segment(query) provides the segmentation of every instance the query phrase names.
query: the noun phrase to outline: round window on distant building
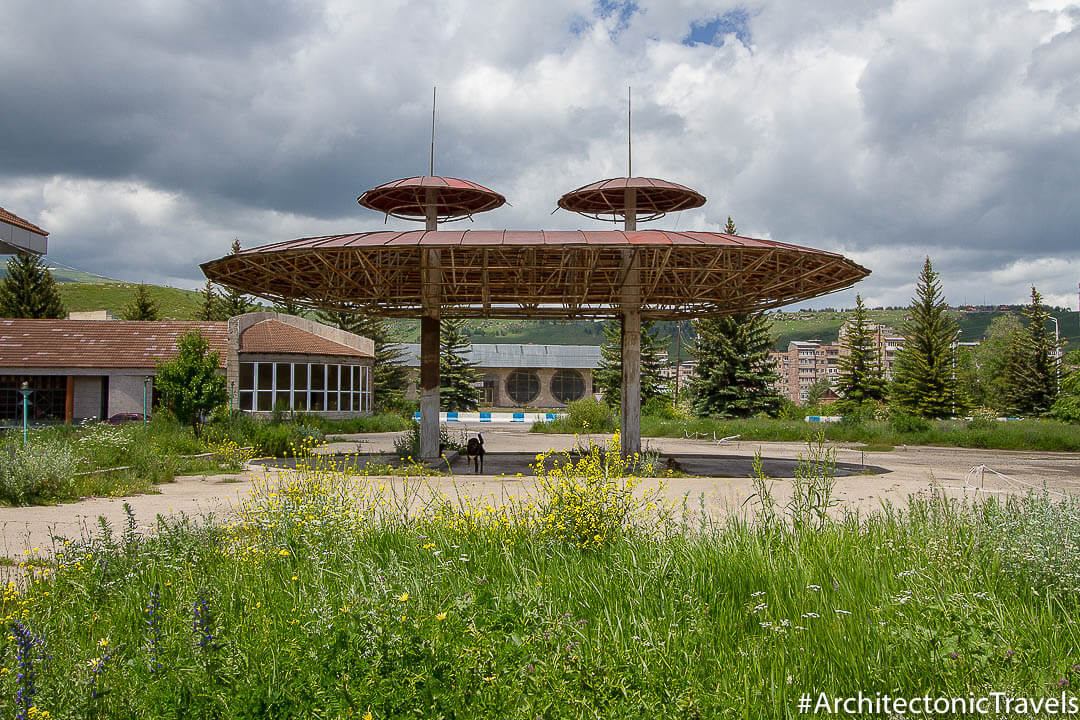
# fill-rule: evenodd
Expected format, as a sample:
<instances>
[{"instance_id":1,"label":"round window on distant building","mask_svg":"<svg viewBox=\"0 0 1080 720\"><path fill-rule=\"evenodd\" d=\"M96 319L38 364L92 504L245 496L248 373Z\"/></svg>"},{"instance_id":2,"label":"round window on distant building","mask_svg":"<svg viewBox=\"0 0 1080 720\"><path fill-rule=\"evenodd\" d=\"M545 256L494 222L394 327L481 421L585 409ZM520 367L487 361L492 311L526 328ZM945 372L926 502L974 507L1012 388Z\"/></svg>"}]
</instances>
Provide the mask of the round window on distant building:
<instances>
[{"instance_id":1,"label":"round window on distant building","mask_svg":"<svg viewBox=\"0 0 1080 720\"><path fill-rule=\"evenodd\" d=\"M552 395L563 405L581 399L585 393L585 383L583 375L578 370L564 369L556 372L552 377L551 386Z\"/></svg>"},{"instance_id":2,"label":"round window on distant building","mask_svg":"<svg viewBox=\"0 0 1080 720\"><path fill-rule=\"evenodd\" d=\"M534 372L529 370L515 370L508 377L506 383L506 391L510 398L516 403L520 405L528 404L538 396L540 389L540 383L538 375Z\"/></svg>"}]
</instances>

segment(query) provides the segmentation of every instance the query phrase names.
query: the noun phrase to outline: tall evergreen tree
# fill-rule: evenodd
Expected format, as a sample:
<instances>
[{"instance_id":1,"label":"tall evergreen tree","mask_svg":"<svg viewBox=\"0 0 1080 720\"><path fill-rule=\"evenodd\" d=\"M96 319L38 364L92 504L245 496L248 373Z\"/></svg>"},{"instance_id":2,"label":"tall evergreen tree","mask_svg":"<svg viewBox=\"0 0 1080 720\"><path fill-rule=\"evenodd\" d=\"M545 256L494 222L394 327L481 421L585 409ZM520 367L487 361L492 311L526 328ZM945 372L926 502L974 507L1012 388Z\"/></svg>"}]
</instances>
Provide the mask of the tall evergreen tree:
<instances>
[{"instance_id":1,"label":"tall evergreen tree","mask_svg":"<svg viewBox=\"0 0 1080 720\"><path fill-rule=\"evenodd\" d=\"M341 311L318 311L315 318L320 322L371 339L374 345L374 365L373 388L376 405L381 408L392 408L399 407L403 401L409 378L409 369L405 364L406 356L398 334L388 319L364 313Z\"/></svg>"},{"instance_id":2,"label":"tall evergreen tree","mask_svg":"<svg viewBox=\"0 0 1080 720\"><path fill-rule=\"evenodd\" d=\"M779 376L769 355L773 343L770 320L762 313L742 313L725 317L694 319L693 324L697 336L691 350L697 361L695 373L690 383L694 409L698 414L720 417L747 417L763 412L775 415L781 402L776 386Z\"/></svg>"},{"instance_id":3,"label":"tall evergreen tree","mask_svg":"<svg viewBox=\"0 0 1080 720\"><path fill-rule=\"evenodd\" d=\"M306 317L307 310L301 306L291 298L285 298L282 302L273 304L273 311L278 313L290 315L298 317Z\"/></svg>"},{"instance_id":4,"label":"tall evergreen tree","mask_svg":"<svg viewBox=\"0 0 1080 720\"><path fill-rule=\"evenodd\" d=\"M160 316L159 306L151 296L146 285L140 284L137 288L133 299L124 309L121 314L122 319L132 321L154 321L159 320Z\"/></svg>"},{"instance_id":5,"label":"tall evergreen tree","mask_svg":"<svg viewBox=\"0 0 1080 720\"><path fill-rule=\"evenodd\" d=\"M0 284L0 316L10 318L49 319L60 319L66 317L66 311L52 275L38 256L27 253L16 255L10 258L7 264L7 272Z\"/></svg>"},{"instance_id":6,"label":"tall evergreen tree","mask_svg":"<svg viewBox=\"0 0 1080 720\"><path fill-rule=\"evenodd\" d=\"M930 419L949 417L963 410L964 403L957 390L955 375L955 343L958 336L958 326L948 315L938 274L927 256L909 310L910 314L903 327L905 342L897 355L891 392L894 401L903 411Z\"/></svg>"},{"instance_id":7,"label":"tall evergreen tree","mask_svg":"<svg viewBox=\"0 0 1080 720\"><path fill-rule=\"evenodd\" d=\"M603 327L604 342L601 346L601 357L599 365L593 374L593 386L603 394L603 401L613 408L621 403L622 371L621 323L616 320L604 322ZM642 406L652 399L668 393L666 382L662 372L667 360L666 346L655 331L655 321L646 321L641 323L640 362L640 393Z\"/></svg>"},{"instance_id":8,"label":"tall evergreen tree","mask_svg":"<svg viewBox=\"0 0 1080 720\"><path fill-rule=\"evenodd\" d=\"M255 307L254 303L249 302L244 294L234 289L226 288L220 297L221 305L221 312L225 315L225 319L238 315L244 314L253 311ZM239 253L241 249L239 238L234 238L231 248L231 253L235 255Z\"/></svg>"},{"instance_id":9,"label":"tall evergreen tree","mask_svg":"<svg viewBox=\"0 0 1080 720\"><path fill-rule=\"evenodd\" d=\"M737 235L738 231L733 220L731 216L728 216L726 224L723 233L730 235Z\"/></svg>"},{"instance_id":10,"label":"tall evergreen tree","mask_svg":"<svg viewBox=\"0 0 1080 720\"><path fill-rule=\"evenodd\" d=\"M1041 295L1032 287L1031 304L1022 311L1028 322L1023 331L1015 335L1009 350L1006 368L1006 395L1010 412L1020 415L1048 415L1058 395L1060 378L1055 341L1048 328L1049 313L1041 301Z\"/></svg>"},{"instance_id":11,"label":"tall evergreen tree","mask_svg":"<svg viewBox=\"0 0 1080 720\"><path fill-rule=\"evenodd\" d=\"M440 409L444 411L469 411L478 409L479 391L475 384L481 379L475 369L476 363L466 360L464 353L471 347L471 343L465 331L465 320L444 319L441 324L440 345Z\"/></svg>"},{"instance_id":12,"label":"tall evergreen tree","mask_svg":"<svg viewBox=\"0 0 1080 720\"><path fill-rule=\"evenodd\" d=\"M873 333L861 295L857 295L855 308L852 316L848 323L841 344L841 351L837 389L842 398L840 409L845 412L857 409L865 403L884 400L885 394L885 383L878 350L873 341Z\"/></svg>"},{"instance_id":13,"label":"tall evergreen tree","mask_svg":"<svg viewBox=\"0 0 1080 720\"><path fill-rule=\"evenodd\" d=\"M226 313L220 297L210 280L207 280L202 295L202 299L196 313L196 319L203 321L220 321L227 320L228 316Z\"/></svg>"}]
</instances>

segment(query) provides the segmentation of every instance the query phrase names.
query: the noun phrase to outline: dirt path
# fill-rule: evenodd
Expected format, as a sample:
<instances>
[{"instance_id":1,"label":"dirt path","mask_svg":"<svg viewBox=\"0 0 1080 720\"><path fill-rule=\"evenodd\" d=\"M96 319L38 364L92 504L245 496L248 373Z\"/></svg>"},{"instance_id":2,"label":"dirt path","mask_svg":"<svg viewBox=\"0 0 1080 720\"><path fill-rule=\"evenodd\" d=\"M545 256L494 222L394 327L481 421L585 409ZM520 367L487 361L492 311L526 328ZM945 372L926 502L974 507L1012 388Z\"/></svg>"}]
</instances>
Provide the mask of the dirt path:
<instances>
[{"instance_id":1,"label":"dirt path","mask_svg":"<svg viewBox=\"0 0 1080 720\"><path fill-rule=\"evenodd\" d=\"M1030 487L1058 493L1080 493L1080 453L1019 452L917 447L900 447L888 453L864 453L836 444L837 459L858 468L865 464L867 474L854 473L837 479L835 494L845 505L867 511L878 509L884 501L903 506L910 495L926 492L933 481L954 496L1024 492ZM125 522L123 502L130 503L141 528L153 528L157 515L226 515L251 491L253 471L239 475L191 476L157 486L159 493L123 498L95 498L63 505L0 509L0 531L3 535L3 555L18 561L28 552L48 552L53 534L74 539L97 531L99 515L105 517L118 532ZM523 429L484 429L484 436L489 454L484 475L472 475L463 457L453 465L454 478L432 478L432 485L447 492L457 491L497 498L531 491L532 479L511 473L499 478L498 460L504 452L526 457L553 448L559 450L573 448L582 438L566 435L530 434ZM802 443L727 442L718 444L711 441L649 438L644 445L668 455L712 458L744 467L757 450L780 467L807 451ZM685 500L692 513L703 505L712 517L741 512L752 489L747 477L703 478L690 477L667 479L665 493L676 502ZM385 452L391 450L396 432L337 437L324 452ZM783 505L791 495L791 480L777 479L773 484L775 499ZM987 470L972 471L983 465Z\"/></svg>"}]
</instances>

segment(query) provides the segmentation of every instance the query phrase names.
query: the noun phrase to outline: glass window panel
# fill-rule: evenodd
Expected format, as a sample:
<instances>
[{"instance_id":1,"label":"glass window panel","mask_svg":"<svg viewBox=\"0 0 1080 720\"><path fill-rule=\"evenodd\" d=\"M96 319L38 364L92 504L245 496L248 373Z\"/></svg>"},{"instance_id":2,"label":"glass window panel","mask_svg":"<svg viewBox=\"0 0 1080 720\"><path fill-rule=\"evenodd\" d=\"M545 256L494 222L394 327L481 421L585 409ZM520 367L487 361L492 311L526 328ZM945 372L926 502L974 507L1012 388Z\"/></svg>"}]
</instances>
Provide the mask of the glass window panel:
<instances>
[{"instance_id":1,"label":"glass window panel","mask_svg":"<svg viewBox=\"0 0 1080 720\"><path fill-rule=\"evenodd\" d=\"M287 391L282 391L280 390L275 393L275 402L274 400L275 407L279 407L285 409L290 409L290 393Z\"/></svg>"},{"instance_id":2,"label":"glass window panel","mask_svg":"<svg viewBox=\"0 0 1080 720\"><path fill-rule=\"evenodd\" d=\"M335 392L327 392L327 402L326 409L329 411L334 411L338 410L338 394L335 390Z\"/></svg>"},{"instance_id":3,"label":"glass window panel","mask_svg":"<svg viewBox=\"0 0 1080 720\"><path fill-rule=\"evenodd\" d=\"M551 382L551 390L553 395L560 403L567 404L583 397L585 392L585 384L583 376L579 371L571 369L563 369L557 371L553 376Z\"/></svg>"},{"instance_id":4,"label":"glass window panel","mask_svg":"<svg viewBox=\"0 0 1080 720\"><path fill-rule=\"evenodd\" d=\"M259 411L272 411L272 404L273 396L272 392L266 391L261 391L256 393L257 397L257 405L256 409Z\"/></svg>"},{"instance_id":5,"label":"glass window panel","mask_svg":"<svg viewBox=\"0 0 1080 720\"><path fill-rule=\"evenodd\" d=\"M254 390L254 363L248 362L244 363L240 363L239 374L239 388L242 390Z\"/></svg>"},{"instance_id":6,"label":"glass window panel","mask_svg":"<svg viewBox=\"0 0 1080 720\"><path fill-rule=\"evenodd\" d=\"M361 385L362 371L363 370L362 366L353 366L352 371L353 383L354 389L359 389Z\"/></svg>"},{"instance_id":7,"label":"glass window panel","mask_svg":"<svg viewBox=\"0 0 1080 720\"><path fill-rule=\"evenodd\" d=\"M293 408L302 411L307 409L307 392L294 392L293 397Z\"/></svg>"},{"instance_id":8,"label":"glass window panel","mask_svg":"<svg viewBox=\"0 0 1080 720\"><path fill-rule=\"evenodd\" d=\"M272 390L273 365L270 363L256 363L257 367L257 372L258 390Z\"/></svg>"},{"instance_id":9,"label":"glass window panel","mask_svg":"<svg viewBox=\"0 0 1080 720\"><path fill-rule=\"evenodd\" d=\"M276 375L275 380L277 391L286 391L291 389L291 364L285 363L276 363Z\"/></svg>"},{"instance_id":10,"label":"glass window panel","mask_svg":"<svg viewBox=\"0 0 1080 720\"><path fill-rule=\"evenodd\" d=\"M324 393L320 391L318 392L312 391L310 395L309 407L308 409L312 411L322 411L324 408Z\"/></svg>"},{"instance_id":11,"label":"glass window panel","mask_svg":"<svg viewBox=\"0 0 1080 720\"><path fill-rule=\"evenodd\" d=\"M352 369L348 366L342 366L341 371L341 391L352 391Z\"/></svg>"},{"instance_id":12,"label":"glass window panel","mask_svg":"<svg viewBox=\"0 0 1080 720\"><path fill-rule=\"evenodd\" d=\"M324 379L325 367L324 365L316 364L311 364L311 374L310 385L311 389L320 391L324 389L325 385Z\"/></svg>"},{"instance_id":13,"label":"glass window panel","mask_svg":"<svg viewBox=\"0 0 1080 720\"><path fill-rule=\"evenodd\" d=\"M329 391L336 392L338 388L339 366L335 365L329 365L327 368L327 388Z\"/></svg>"},{"instance_id":14,"label":"glass window panel","mask_svg":"<svg viewBox=\"0 0 1080 720\"><path fill-rule=\"evenodd\" d=\"M306 390L308 386L308 364L294 364L294 377L293 388L297 390Z\"/></svg>"},{"instance_id":15,"label":"glass window panel","mask_svg":"<svg viewBox=\"0 0 1080 720\"><path fill-rule=\"evenodd\" d=\"M253 404L253 392L247 391L243 391L239 393L239 410L250 411L253 409L252 402Z\"/></svg>"},{"instance_id":16,"label":"glass window panel","mask_svg":"<svg viewBox=\"0 0 1080 720\"><path fill-rule=\"evenodd\" d=\"M506 390L511 399L518 405L524 405L532 401L538 396L540 389L540 383L538 375L534 372L529 370L516 370L508 376L506 383Z\"/></svg>"}]
</instances>

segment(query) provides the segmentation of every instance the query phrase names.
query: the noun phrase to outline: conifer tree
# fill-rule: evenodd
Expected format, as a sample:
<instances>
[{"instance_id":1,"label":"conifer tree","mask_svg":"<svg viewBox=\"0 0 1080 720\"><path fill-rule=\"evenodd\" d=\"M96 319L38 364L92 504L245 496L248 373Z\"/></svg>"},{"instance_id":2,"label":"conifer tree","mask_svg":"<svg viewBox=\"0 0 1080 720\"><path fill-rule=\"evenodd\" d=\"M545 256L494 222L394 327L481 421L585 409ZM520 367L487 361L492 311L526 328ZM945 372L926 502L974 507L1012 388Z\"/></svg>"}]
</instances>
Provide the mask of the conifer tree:
<instances>
[{"instance_id":1,"label":"conifer tree","mask_svg":"<svg viewBox=\"0 0 1080 720\"><path fill-rule=\"evenodd\" d=\"M8 261L6 275L0 283L0 316L10 318L49 319L60 319L66 317L66 311L52 274L37 255L26 253L13 256Z\"/></svg>"},{"instance_id":2,"label":"conifer tree","mask_svg":"<svg viewBox=\"0 0 1080 720\"><path fill-rule=\"evenodd\" d=\"M480 378L475 369L476 364L465 359L465 352L472 346L465 331L465 320L444 319L441 324L440 345L440 409L444 411L469 411L478 409L479 391L476 385Z\"/></svg>"},{"instance_id":3,"label":"conifer tree","mask_svg":"<svg viewBox=\"0 0 1080 720\"><path fill-rule=\"evenodd\" d=\"M134 297L121 313L122 319L132 321L155 321L160 319L160 312L158 304L151 296L146 285L140 284L137 288Z\"/></svg>"},{"instance_id":4,"label":"conifer tree","mask_svg":"<svg viewBox=\"0 0 1080 720\"><path fill-rule=\"evenodd\" d=\"M220 307L225 319L244 314L253 311L255 305L247 300L243 293L227 287L220 297ZM235 255L239 253L241 249L239 238L234 238L231 248L231 253Z\"/></svg>"},{"instance_id":5,"label":"conifer tree","mask_svg":"<svg viewBox=\"0 0 1080 720\"><path fill-rule=\"evenodd\" d=\"M955 343L958 336L958 326L948 315L938 274L927 256L909 309L910 315L903 326L904 344L897 355L891 392L894 403L903 411L929 419L949 417L964 410L964 403L958 392L955 376Z\"/></svg>"},{"instance_id":6,"label":"conifer tree","mask_svg":"<svg viewBox=\"0 0 1080 720\"><path fill-rule=\"evenodd\" d=\"M1023 313L1028 322L1023 331L1015 335L1009 349L1005 372L1006 380L1006 394L1009 412L1019 415L1031 415L1042 416L1049 413L1057 397L1060 379L1055 342L1047 327L1049 313L1042 304L1040 294L1032 286L1031 305L1024 308Z\"/></svg>"},{"instance_id":7,"label":"conifer tree","mask_svg":"<svg viewBox=\"0 0 1080 720\"><path fill-rule=\"evenodd\" d=\"M603 327L604 342L601 346L601 358L598 366L593 375L593 385L603 396L603 401L613 408L621 403L622 371L621 323L617 320L604 322ZM643 407L650 399L667 394L666 382L662 373L667 358L665 345L655 331L655 321L645 321L641 323L640 338L640 396Z\"/></svg>"},{"instance_id":8,"label":"conifer tree","mask_svg":"<svg viewBox=\"0 0 1080 720\"><path fill-rule=\"evenodd\" d=\"M873 332L868 321L867 310L861 299L861 295L857 295L855 308L841 343L841 351L837 389L843 399L839 407L845 412L856 410L865 403L884 400L885 395L885 384L878 351L873 342Z\"/></svg>"},{"instance_id":9,"label":"conifer tree","mask_svg":"<svg viewBox=\"0 0 1080 720\"><path fill-rule=\"evenodd\" d=\"M731 216L728 216L726 224L723 233L730 235L737 235L738 231Z\"/></svg>"},{"instance_id":10,"label":"conifer tree","mask_svg":"<svg viewBox=\"0 0 1080 720\"><path fill-rule=\"evenodd\" d=\"M274 312L300 317L305 317L306 313L306 309L299 305L296 301L291 298L286 298L278 303L274 303L272 307Z\"/></svg>"},{"instance_id":11,"label":"conifer tree","mask_svg":"<svg viewBox=\"0 0 1080 720\"><path fill-rule=\"evenodd\" d=\"M202 299L196 313L196 319L203 321L220 321L228 319L221 301L221 299L210 280L207 280L202 295Z\"/></svg>"},{"instance_id":12,"label":"conifer tree","mask_svg":"<svg viewBox=\"0 0 1080 720\"><path fill-rule=\"evenodd\" d=\"M779 376L769 355L772 346L771 323L763 313L742 313L735 315L714 318L694 319L693 324L697 336L691 350L697 361L695 372L690 384L695 413L719 417L748 417L763 412L775 415L782 403L776 387Z\"/></svg>"},{"instance_id":13,"label":"conifer tree","mask_svg":"<svg viewBox=\"0 0 1080 720\"><path fill-rule=\"evenodd\" d=\"M402 404L409 377L409 370L405 363L406 357L397 333L388 319L364 313L345 311L320 311L315 314L318 321L361 336L371 339L374 345L374 363L373 388L376 405L381 408L395 408Z\"/></svg>"}]
</instances>

